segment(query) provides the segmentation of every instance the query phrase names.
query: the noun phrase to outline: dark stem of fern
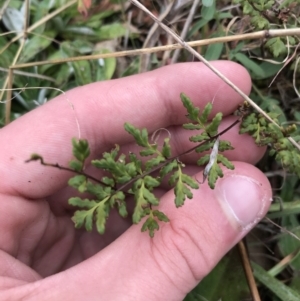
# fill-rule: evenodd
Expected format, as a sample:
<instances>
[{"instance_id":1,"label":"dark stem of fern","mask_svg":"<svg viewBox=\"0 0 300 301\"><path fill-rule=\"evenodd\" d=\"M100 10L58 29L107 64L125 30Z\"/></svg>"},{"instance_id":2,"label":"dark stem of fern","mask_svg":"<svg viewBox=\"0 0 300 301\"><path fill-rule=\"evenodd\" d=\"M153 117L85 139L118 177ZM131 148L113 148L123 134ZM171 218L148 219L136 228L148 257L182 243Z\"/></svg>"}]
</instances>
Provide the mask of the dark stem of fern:
<instances>
[{"instance_id":1,"label":"dark stem of fern","mask_svg":"<svg viewBox=\"0 0 300 301\"><path fill-rule=\"evenodd\" d=\"M174 160L178 159L184 155L189 154L200 146L217 138L225 133L232 128L241 121L241 120L243 116L242 117L238 119L225 129L216 135L211 137L192 148L176 156L169 158L165 161L159 165L148 171L130 180L126 183L119 187L116 192L121 191L123 191L127 186L131 184L137 180L146 176L158 170L170 162Z\"/></svg>"},{"instance_id":2,"label":"dark stem of fern","mask_svg":"<svg viewBox=\"0 0 300 301\"><path fill-rule=\"evenodd\" d=\"M39 160L41 164L41 165L51 167L57 168L61 170L72 172L79 175L82 175L88 178L89 179L94 181L105 186L110 186L100 180L89 175L82 171L76 171L70 168L62 166L57 163L53 164L54 163L49 163L45 162L43 158L41 157L37 157L39 158L29 159L24 162L27 163L28 163L32 161L36 161Z\"/></svg>"},{"instance_id":3,"label":"dark stem of fern","mask_svg":"<svg viewBox=\"0 0 300 301\"><path fill-rule=\"evenodd\" d=\"M193 151L200 146L215 139L228 131L241 121L244 116L242 114L242 116L225 129L216 135L211 137L208 139L198 144L194 147L176 156L166 159L166 161L146 172L140 175L133 178L126 183L121 186L116 190L115 189L114 194L120 191L123 191L128 186L137 180L146 176L158 170L170 162L174 160L178 159L184 155L191 153ZM41 157L37 157L39 158L32 158L25 161L25 163L29 163L28 162L40 160L41 165L51 167L58 168L58 169L67 171L72 172L76 174L85 176L89 179L94 181L104 186L110 187L110 186L100 180L89 175L82 171L76 171L70 168L62 166L57 163L54 164L45 162L43 158Z\"/></svg>"}]
</instances>

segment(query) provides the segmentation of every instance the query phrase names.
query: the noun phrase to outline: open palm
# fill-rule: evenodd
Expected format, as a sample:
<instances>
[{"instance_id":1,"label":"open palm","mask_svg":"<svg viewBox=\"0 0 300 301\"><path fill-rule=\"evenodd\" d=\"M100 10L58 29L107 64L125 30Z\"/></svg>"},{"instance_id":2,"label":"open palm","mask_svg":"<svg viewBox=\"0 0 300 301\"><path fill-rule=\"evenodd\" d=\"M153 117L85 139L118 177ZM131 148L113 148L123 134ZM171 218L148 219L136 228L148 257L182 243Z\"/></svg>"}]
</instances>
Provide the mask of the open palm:
<instances>
[{"instance_id":1,"label":"open palm","mask_svg":"<svg viewBox=\"0 0 300 301\"><path fill-rule=\"evenodd\" d=\"M236 171L225 171L224 179L217 186L216 191L210 190L205 183L194 194L194 200L188 200L182 208L175 209L173 192L166 186L158 192L161 196L161 207L172 222L163 225L153 239L140 231L141 224L132 226L130 219L122 219L114 211L108 220L106 234L101 236L95 232L87 233L83 230L76 230L70 218L74 209L68 205L68 198L74 195L74 190L66 186L71 173L43 166L36 162L25 164L31 153L40 153L46 161L66 166L71 157L71 138L79 136L76 121L80 124L81 137L88 139L91 147L91 158L99 157L103 151L110 151L116 143L122 146L122 152L135 151L135 146L131 138L123 129L123 124L127 121L140 128L145 126L150 133L160 128L166 128L170 131L173 154L180 153L189 148L188 133L179 127L186 119L179 97L180 92L184 92L201 108L214 99L213 113L221 111L225 116L222 126L224 128L232 123L235 117L230 116L242 99L201 63L189 63L170 66L147 73L122 79L92 84L74 89L27 114L0 131L0 172L1 176L0 191L0 300L181 300L214 266L227 251L242 238L267 211L271 192L267 179L251 165L260 159L264 150L256 147L249 136L238 136L238 127L234 128L225 134L224 138L232 141L235 150L226 155L235 162ZM237 64L221 61L213 64L245 92L250 92L250 79L245 70ZM232 218L230 211L230 197L248 189L243 203ZM197 161L196 155L188 155L183 159L192 174L201 173L201 169L193 164ZM229 198L228 205L221 203L225 182ZM100 177L96 170L88 169L88 173ZM247 198L254 202L251 206L246 202Z\"/></svg>"}]
</instances>

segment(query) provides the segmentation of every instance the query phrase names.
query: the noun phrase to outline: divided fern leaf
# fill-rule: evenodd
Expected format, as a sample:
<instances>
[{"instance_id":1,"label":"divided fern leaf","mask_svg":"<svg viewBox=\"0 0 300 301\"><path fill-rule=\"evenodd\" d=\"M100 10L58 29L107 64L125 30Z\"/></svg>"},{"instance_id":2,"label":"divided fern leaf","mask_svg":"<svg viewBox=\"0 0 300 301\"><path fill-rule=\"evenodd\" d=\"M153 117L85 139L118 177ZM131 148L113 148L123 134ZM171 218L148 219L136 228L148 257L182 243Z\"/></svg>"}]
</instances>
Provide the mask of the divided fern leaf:
<instances>
[{"instance_id":1,"label":"divided fern leaf","mask_svg":"<svg viewBox=\"0 0 300 301\"><path fill-rule=\"evenodd\" d=\"M193 195L189 187L190 187L194 189L198 189L199 187L198 183L191 177L183 173L181 167L178 163L178 170L170 177L169 182L170 185L173 186L175 185L174 191L175 195L175 203L176 207L179 207L183 205L186 198L192 199Z\"/></svg>"},{"instance_id":2,"label":"divided fern leaf","mask_svg":"<svg viewBox=\"0 0 300 301\"><path fill-rule=\"evenodd\" d=\"M154 219L153 215L150 215L146 220L143 225L141 229L142 232L147 231L148 229L150 237L154 238L154 231L155 231L159 230L159 226L157 221Z\"/></svg>"},{"instance_id":3,"label":"divided fern leaf","mask_svg":"<svg viewBox=\"0 0 300 301\"><path fill-rule=\"evenodd\" d=\"M90 153L89 145L87 140L84 139L80 139L78 140L74 138L72 140L73 150L73 154L76 159L81 162L83 162L89 157Z\"/></svg>"},{"instance_id":4,"label":"divided fern leaf","mask_svg":"<svg viewBox=\"0 0 300 301\"><path fill-rule=\"evenodd\" d=\"M181 93L180 96L183 104L186 109L188 114L187 113L187 118L188 118L192 121L197 121L198 119L200 109L194 106L194 105L191 101L189 97L188 97L183 93Z\"/></svg>"},{"instance_id":5,"label":"divided fern leaf","mask_svg":"<svg viewBox=\"0 0 300 301\"><path fill-rule=\"evenodd\" d=\"M83 199L79 197L71 197L68 202L70 206L71 205L81 208L91 209L97 206L97 202L94 200L87 199Z\"/></svg>"},{"instance_id":6,"label":"divided fern leaf","mask_svg":"<svg viewBox=\"0 0 300 301\"><path fill-rule=\"evenodd\" d=\"M211 113L213 107L211 103L207 103L207 104L204 108L202 113L199 118L200 121L203 125L208 122L208 118L210 113Z\"/></svg>"},{"instance_id":7,"label":"divided fern leaf","mask_svg":"<svg viewBox=\"0 0 300 301\"><path fill-rule=\"evenodd\" d=\"M160 205L155 189L161 185L164 178L169 176L169 183L174 189L176 207L182 206L187 198L191 199L193 196L192 189L199 189L199 183L183 171L185 165L179 161L179 157L187 153L187 151L172 158L172 153L170 141L171 137L165 138L162 147L155 143L149 142L149 137L147 129L138 129L129 123L125 123L124 128L134 139L137 144L142 148L139 152L140 158L135 154L131 152L127 155L120 153L120 148L118 144L109 152L104 152L101 159L92 160L91 164L107 174L98 180L84 173L84 163L91 153L86 140L72 139L74 159L70 162L70 166L77 174L69 180L69 185L76 189L80 193L89 193L94 199L75 197L69 199L69 204L78 208L72 218L76 228L85 227L86 231L91 231L94 223L99 234L105 233L106 222L112 208L116 208L120 216L124 217L128 216L127 205L127 196L133 196L135 200L135 206L132 218L133 223L139 223L143 217L147 217L142 227L142 231L148 231L151 238L159 228L159 222L169 222L168 218L164 213L153 207ZM204 107L202 113L185 94L181 94L181 100L187 111L187 117L193 122L182 125L185 129L202 131L190 137L190 141L200 144L193 148L197 153L210 152L198 160L198 164L207 164L205 171L210 187L214 188L217 178L222 177L223 172L217 163L221 163L228 168L233 169L233 164L224 156L217 153L233 149L229 141L219 141L218 128L222 120L222 114L218 113L209 121L213 106L210 102ZM30 160L44 160L38 154ZM257 126L250 130L254 130L253 135L257 132ZM155 171L160 175L156 177L153 175ZM248 130L253 121L249 120ZM262 118L259 123L263 124L264 120ZM283 152L281 156L287 156Z\"/></svg>"},{"instance_id":8,"label":"divided fern leaf","mask_svg":"<svg viewBox=\"0 0 300 301\"><path fill-rule=\"evenodd\" d=\"M127 132L133 136L136 142L139 146L147 147L148 145L148 134L147 129L144 129L140 130L136 128L131 124L129 123L125 123L124 127Z\"/></svg>"}]
</instances>

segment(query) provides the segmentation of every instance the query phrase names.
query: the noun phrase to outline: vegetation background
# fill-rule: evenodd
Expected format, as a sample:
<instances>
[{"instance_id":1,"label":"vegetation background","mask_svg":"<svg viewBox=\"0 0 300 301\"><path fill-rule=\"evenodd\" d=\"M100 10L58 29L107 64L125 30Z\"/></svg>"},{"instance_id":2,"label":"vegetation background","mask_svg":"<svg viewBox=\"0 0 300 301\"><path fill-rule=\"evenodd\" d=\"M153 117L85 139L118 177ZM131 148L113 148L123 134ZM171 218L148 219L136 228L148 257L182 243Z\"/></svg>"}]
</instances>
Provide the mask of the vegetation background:
<instances>
[{"instance_id":1,"label":"vegetation background","mask_svg":"<svg viewBox=\"0 0 300 301\"><path fill-rule=\"evenodd\" d=\"M113 0L92 1L88 0L0 0L0 101L0 126L4 125L58 95L76 86L98 81L127 76L178 62L196 60L187 50L174 50L172 37L167 34L146 14L129 1ZM252 99L265 111L278 113L278 119L281 125L293 123L299 127L295 135L299 135L300 113L300 68L299 64L300 16L300 1L236 0L232 1L222 0L180 0L174 1L162 0L142 1L150 11L187 41L194 41L194 48L208 60L224 59L238 62L247 68L253 80ZM271 301L284 300L300 301L300 194L298 177L289 173L267 153L258 165L270 179L274 192L274 201L267 217L247 237L248 251L261 300ZM249 288L238 249L233 249L204 280L187 296L185 300L233 301L250 300L253 287ZM278 29L276 36L269 37L264 30ZM289 35L288 29L299 29L297 34Z\"/></svg>"}]
</instances>

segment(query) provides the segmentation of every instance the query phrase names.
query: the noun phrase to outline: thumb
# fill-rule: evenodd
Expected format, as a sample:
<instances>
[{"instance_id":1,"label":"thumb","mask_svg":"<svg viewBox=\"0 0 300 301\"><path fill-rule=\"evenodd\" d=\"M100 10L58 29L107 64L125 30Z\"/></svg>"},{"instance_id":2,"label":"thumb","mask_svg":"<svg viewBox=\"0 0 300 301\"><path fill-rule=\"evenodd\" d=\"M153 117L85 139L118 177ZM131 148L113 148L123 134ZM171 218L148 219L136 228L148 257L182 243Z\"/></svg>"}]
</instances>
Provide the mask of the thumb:
<instances>
[{"instance_id":1,"label":"thumb","mask_svg":"<svg viewBox=\"0 0 300 301\"><path fill-rule=\"evenodd\" d=\"M51 296L61 300L95 300L99 298L103 300L182 300L185 296L201 279L207 275L218 262L267 212L271 198L271 190L268 180L258 169L246 163L235 162L235 171L224 170L224 177L217 181L216 187L213 191L205 184L201 185L200 189L193 191L194 196L192 200L186 200L184 206L180 208L174 208L174 194L171 190L161 198L161 210L168 215L171 223L162 223L160 229L152 240L147 234L139 232L141 225L133 226L114 242L95 256L68 270L53 277L43 280L49 282L46 286L51 288ZM43 300L47 300L45 286L40 284L39 289L43 295ZM61 284L67 281L67 285Z\"/></svg>"}]
</instances>

